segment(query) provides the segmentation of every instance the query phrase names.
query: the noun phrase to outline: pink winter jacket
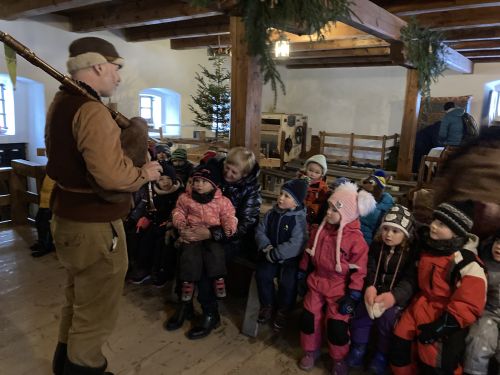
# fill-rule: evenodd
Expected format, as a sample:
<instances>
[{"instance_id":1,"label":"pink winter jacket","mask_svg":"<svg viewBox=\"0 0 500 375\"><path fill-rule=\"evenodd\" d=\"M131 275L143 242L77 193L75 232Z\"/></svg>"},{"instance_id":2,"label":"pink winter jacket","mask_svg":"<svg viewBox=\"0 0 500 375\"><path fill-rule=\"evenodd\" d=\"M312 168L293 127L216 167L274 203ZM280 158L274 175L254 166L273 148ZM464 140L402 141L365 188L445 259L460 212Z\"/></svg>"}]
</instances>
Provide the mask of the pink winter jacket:
<instances>
[{"instance_id":1,"label":"pink winter jacket","mask_svg":"<svg viewBox=\"0 0 500 375\"><path fill-rule=\"evenodd\" d=\"M221 190L217 188L213 199L209 203L203 204L199 203L192 199L190 188L178 198L175 209L173 211L173 225L180 231L188 227L200 226L209 228L218 226L222 227L226 236L230 237L236 232L238 220L235 215L235 209L231 202L227 197L223 196Z\"/></svg>"}]
</instances>

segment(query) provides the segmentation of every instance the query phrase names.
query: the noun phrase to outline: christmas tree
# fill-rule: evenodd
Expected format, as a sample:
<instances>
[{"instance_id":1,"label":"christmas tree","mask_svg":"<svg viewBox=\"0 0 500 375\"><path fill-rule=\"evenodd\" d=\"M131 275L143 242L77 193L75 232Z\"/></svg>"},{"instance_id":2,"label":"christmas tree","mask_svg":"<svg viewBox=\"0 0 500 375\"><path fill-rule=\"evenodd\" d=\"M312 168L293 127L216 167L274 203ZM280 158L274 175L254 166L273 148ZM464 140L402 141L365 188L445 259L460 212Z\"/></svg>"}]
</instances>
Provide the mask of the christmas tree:
<instances>
[{"instance_id":1,"label":"christmas tree","mask_svg":"<svg viewBox=\"0 0 500 375\"><path fill-rule=\"evenodd\" d=\"M189 104L189 109L194 113L195 117L193 121L197 125L214 131L216 140L220 137L229 135L230 123L230 107L231 103L230 80L231 76L229 71L223 67L224 61L222 56L217 56L210 58L213 64L213 72L210 72L207 68L200 65L201 73L196 73L195 78L198 84L196 96L191 96L197 108Z\"/></svg>"}]
</instances>

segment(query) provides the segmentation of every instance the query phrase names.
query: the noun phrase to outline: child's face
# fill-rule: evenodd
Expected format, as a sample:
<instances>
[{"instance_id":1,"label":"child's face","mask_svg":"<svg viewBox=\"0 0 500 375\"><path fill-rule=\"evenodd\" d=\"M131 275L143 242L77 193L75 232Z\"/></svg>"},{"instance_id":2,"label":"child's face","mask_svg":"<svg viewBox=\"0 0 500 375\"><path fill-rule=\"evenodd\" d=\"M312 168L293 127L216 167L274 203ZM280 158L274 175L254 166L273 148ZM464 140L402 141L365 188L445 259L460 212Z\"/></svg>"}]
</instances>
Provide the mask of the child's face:
<instances>
[{"instance_id":1,"label":"child's face","mask_svg":"<svg viewBox=\"0 0 500 375\"><path fill-rule=\"evenodd\" d=\"M210 192L214 190L215 189L213 185L207 180L202 178L196 177L193 180L192 187L193 185L193 190L200 194L205 194Z\"/></svg>"},{"instance_id":2,"label":"child's face","mask_svg":"<svg viewBox=\"0 0 500 375\"><path fill-rule=\"evenodd\" d=\"M370 178L368 178L362 181L362 185L363 189L369 192L373 192L375 187L376 182L372 179Z\"/></svg>"},{"instance_id":3,"label":"child's face","mask_svg":"<svg viewBox=\"0 0 500 375\"><path fill-rule=\"evenodd\" d=\"M323 173L322 167L318 164L314 162L311 162L307 164L307 165L305 173L307 177L311 178L311 180L315 181L321 178Z\"/></svg>"},{"instance_id":4,"label":"child's face","mask_svg":"<svg viewBox=\"0 0 500 375\"><path fill-rule=\"evenodd\" d=\"M183 166L186 162L185 160L181 159L174 159L173 158L172 163L174 167L179 167Z\"/></svg>"},{"instance_id":5,"label":"child's face","mask_svg":"<svg viewBox=\"0 0 500 375\"><path fill-rule=\"evenodd\" d=\"M340 213L338 211L333 205L331 202L328 202L329 207L328 208L326 215L326 221L330 224L336 224L340 223L341 217Z\"/></svg>"},{"instance_id":6,"label":"child's face","mask_svg":"<svg viewBox=\"0 0 500 375\"><path fill-rule=\"evenodd\" d=\"M243 174L241 168L239 168L239 166L234 164L230 164L226 162L224 165L223 176L225 181L231 184L236 182L242 179L243 178Z\"/></svg>"},{"instance_id":7,"label":"child's face","mask_svg":"<svg viewBox=\"0 0 500 375\"><path fill-rule=\"evenodd\" d=\"M164 152L158 152L157 155L157 160L161 161L166 160L167 160L167 154Z\"/></svg>"},{"instance_id":8,"label":"child's face","mask_svg":"<svg viewBox=\"0 0 500 375\"><path fill-rule=\"evenodd\" d=\"M495 261L500 262L500 238L497 238L493 244L492 247L492 256Z\"/></svg>"},{"instance_id":9,"label":"child's face","mask_svg":"<svg viewBox=\"0 0 500 375\"><path fill-rule=\"evenodd\" d=\"M388 246L392 247L400 245L403 241L405 237L405 236L404 232L397 228L387 225L383 225L381 229L381 237L383 242Z\"/></svg>"},{"instance_id":10,"label":"child's face","mask_svg":"<svg viewBox=\"0 0 500 375\"><path fill-rule=\"evenodd\" d=\"M285 210L290 209L294 209L298 206L294 198L287 192L283 190L282 190L278 198L277 203L277 204L279 208Z\"/></svg>"},{"instance_id":11,"label":"child's face","mask_svg":"<svg viewBox=\"0 0 500 375\"><path fill-rule=\"evenodd\" d=\"M431 222L430 227L430 237L435 240L449 240L455 237L456 237L455 233L445 224L439 220L435 219Z\"/></svg>"},{"instance_id":12,"label":"child's face","mask_svg":"<svg viewBox=\"0 0 500 375\"><path fill-rule=\"evenodd\" d=\"M161 190L170 190L172 187L173 186L173 182L171 178L167 176L160 176L160 178L158 182L158 185Z\"/></svg>"}]
</instances>

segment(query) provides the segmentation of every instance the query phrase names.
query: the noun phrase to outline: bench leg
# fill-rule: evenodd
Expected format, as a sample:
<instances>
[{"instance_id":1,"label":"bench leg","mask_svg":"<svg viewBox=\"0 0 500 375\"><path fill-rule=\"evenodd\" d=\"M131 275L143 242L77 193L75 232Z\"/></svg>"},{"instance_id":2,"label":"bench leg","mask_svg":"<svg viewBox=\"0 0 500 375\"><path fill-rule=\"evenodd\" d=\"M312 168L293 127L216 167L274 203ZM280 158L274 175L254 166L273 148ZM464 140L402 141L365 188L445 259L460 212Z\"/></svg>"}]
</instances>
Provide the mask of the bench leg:
<instances>
[{"instance_id":1,"label":"bench leg","mask_svg":"<svg viewBox=\"0 0 500 375\"><path fill-rule=\"evenodd\" d=\"M255 272L253 272L250 284L249 289L248 297L245 311L243 324L241 332L246 335L250 337L257 337L259 325L257 320L260 308L260 302L259 302L257 286L255 276Z\"/></svg>"}]
</instances>

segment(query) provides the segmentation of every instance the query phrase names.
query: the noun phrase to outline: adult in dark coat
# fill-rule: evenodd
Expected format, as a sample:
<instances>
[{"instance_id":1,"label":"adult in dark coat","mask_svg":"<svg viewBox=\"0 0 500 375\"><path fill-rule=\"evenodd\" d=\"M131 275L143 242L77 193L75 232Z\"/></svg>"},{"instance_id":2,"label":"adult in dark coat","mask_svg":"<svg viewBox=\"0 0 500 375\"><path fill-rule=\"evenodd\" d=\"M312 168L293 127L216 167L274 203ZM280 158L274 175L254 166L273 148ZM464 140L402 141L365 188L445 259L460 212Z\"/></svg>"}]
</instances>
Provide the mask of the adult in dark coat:
<instances>
[{"instance_id":1,"label":"adult in dark coat","mask_svg":"<svg viewBox=\"0 0 500 375\"><path fill-rule=\"evenodd\" d=\"M250 257L255 253L254 229L258 223L261 203L260 186L258 179L260 168L252 152L243 147L237 147L230 150L226 159L211 159L206 163L215 163L215 167L221 170L223 177L220 187L223 195L230 199L235 208L238 225L236 233L228 239L221 227L214 227L209 229L202 227L194 228L183 232L184 239L188 241L200 241L211 239L224 244L226 261L239 254ZM198 339L206 336L220 324L220 319L217 301L211 281L204 272L198 284L198 300L202 308L203 312L200 322L193 327L188 333L188 339ZM166 330L174 330L180 328L185 320L193 316L193 309L192 305L181 304L173 316L164 323Z\"/></svg>"},{"instance_id":2,"label":"adult in dark coat","mask_svg":"<svg viewBox=\"0 0 500 375\"><path fill-rule=\"evenodd\" d=\"M439 131L441 125L441 121L438 121L433 124L425 127L417 131L415 144L414 151L412 172L417 173L420 165L421 158L425 155L427 155L432 148L439 146L439 141L438 137Z\"/></svg>"}]
</instances>

